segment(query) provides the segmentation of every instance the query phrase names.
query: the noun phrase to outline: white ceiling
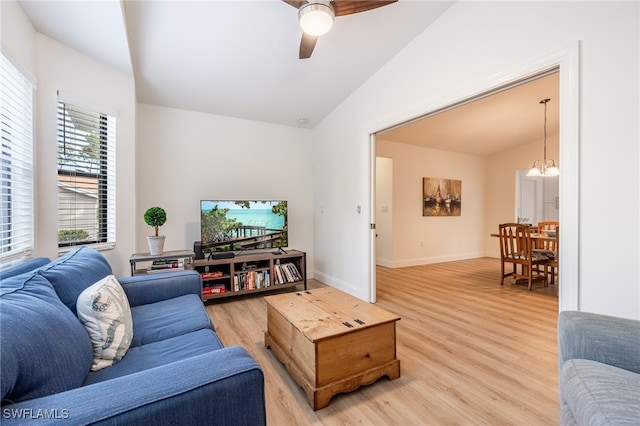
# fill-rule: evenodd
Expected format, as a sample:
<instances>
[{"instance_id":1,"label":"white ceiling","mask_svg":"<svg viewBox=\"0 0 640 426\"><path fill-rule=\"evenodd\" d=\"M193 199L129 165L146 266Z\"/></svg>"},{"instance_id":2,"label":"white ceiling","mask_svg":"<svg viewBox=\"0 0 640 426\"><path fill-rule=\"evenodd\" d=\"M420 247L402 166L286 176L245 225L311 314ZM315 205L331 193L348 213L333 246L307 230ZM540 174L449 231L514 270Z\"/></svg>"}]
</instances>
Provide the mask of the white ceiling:
<instances>
[{"instance_id":1,"label":"white ceiling","mask_svg":"<svg viewBox=\"0 0 640 426\"><path fill-rule=\"evenodd\" d=\"M337 18L331 32L320 38L310 59L298 60L298 50L301 36L296 9L279 0L139 1L100 0L96 1L18 0L37 31L135 78L137 102L299 127L312 128L454 3L428 0L405 0L377 9ZM385 139L480 155L487 155L518 143L527 143L541 138L542 112L539 100L549 96L549 134L557 133L558 85L556 80L546 87L540 80L528 89L522 86L507 92L429 118L427 122L384 133ZM306 124L298 123L301 118L308 120Z\"/></svg>"},{"instance_id":2,"label":"white ceiling","mask_svg":"<svg viewBox=\"0 0 640 426\"><path fill-rule=\"evenodd\" d=\"M435 114L378 134L379 139L480 156L488 156L515 147L544 139L545 106L539 102L544 99L551 99L547 104L547 136L557 135L559 130L559 73L555 72L545 76L461 105L443 112Z\"/></svg>"},{"instance_id":3,"label":"white ceiling","mask_svg":"<svg viewBox=\"0 0 640 426\"><path fill-rule=\"evenodd\" d=\"M295 8L277 0L245 1L114 1L43 1L21 0L20 4L38 31L103 62L135 76L137 98L139 102L261 121L297 126L300 118L308 119L307 127L313 127L446 10L453 2L403 0L374 10L337 18L331 31L320 38L310 59L298 60L298 51L301 35ZM122 12L126 23L126 35L124 30Z\"/></svg>"}]
</instances>

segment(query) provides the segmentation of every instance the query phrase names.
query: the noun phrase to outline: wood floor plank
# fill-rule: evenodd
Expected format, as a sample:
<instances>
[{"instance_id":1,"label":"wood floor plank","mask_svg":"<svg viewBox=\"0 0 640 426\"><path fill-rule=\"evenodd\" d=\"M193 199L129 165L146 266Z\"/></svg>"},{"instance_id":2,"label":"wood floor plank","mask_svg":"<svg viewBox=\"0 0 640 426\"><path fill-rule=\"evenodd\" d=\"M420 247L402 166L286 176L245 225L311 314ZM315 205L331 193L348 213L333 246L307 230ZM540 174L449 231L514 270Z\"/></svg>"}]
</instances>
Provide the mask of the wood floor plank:
<instances>
[{"instance_id":1,"label":"wood floor plank","mask_svg":"<svg viewBox=\"0 0 640 426\"><path fill-rule=\"evenodd\" d=\"M397 356L401 363L401 377L392 381L385 378L347 394L336 395L328 407L315 412L309 407L304 394L269 350L264 347L264 333L266 329L266 302L258 295L234 299L221 299L207 304L207 309L224 345L243 345L260 364L265 374L265 391L268 424L273 425L436 425L447 424L536 425L557 424L559 420L556 327L558 307L557 286L536 284L530 293L525 286L507 281L500 287L500 261L490 258L475 259L395 269L377 267L377 305L401 317L397 325ZM323 287L322 283L309 279L309 288Z\"/></svg>"}]
</instances>

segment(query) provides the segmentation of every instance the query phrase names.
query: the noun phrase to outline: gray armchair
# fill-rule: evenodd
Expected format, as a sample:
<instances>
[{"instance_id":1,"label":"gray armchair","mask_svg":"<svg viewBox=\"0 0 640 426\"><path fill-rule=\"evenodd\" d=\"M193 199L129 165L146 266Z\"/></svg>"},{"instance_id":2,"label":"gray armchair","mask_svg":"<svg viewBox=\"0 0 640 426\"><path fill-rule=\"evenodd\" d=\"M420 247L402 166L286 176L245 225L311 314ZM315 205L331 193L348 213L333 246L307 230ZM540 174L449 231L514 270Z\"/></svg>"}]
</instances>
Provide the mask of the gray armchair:
<instances>
[{"instance_id":1,"label":"gray armchair","mask_svg":"<svg viewBox=\"0 0 640 426\"><path fill-rule=\"evenodd\" d=\"M560 312L558 323L559 378L561 410L561 425L640 425L640 321L619 318L591 313L571 311Z\"/></svg>"}]
</instances>

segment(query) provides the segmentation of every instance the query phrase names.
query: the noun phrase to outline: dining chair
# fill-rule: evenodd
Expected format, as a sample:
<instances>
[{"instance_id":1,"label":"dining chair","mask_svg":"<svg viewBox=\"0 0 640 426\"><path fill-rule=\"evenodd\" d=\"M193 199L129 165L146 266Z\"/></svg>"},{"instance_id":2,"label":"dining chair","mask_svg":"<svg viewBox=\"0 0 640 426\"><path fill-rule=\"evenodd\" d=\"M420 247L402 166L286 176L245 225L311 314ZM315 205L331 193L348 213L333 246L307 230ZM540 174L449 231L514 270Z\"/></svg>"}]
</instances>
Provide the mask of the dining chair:
<instances>
[{"instance_id":1,"label":"dining chair","mask_svg":"<svg viewBox=\"0 0 640 426\"><path fill-rule=\"evenodd\" d=\"M503 285L505 277L513 277L516 281L526 279L528 285L528 289L532 290L534 280L539 279L543 279L545 287L548 286L546 265L548 261L547 257L541 254L534 252L533 241L531 237L531 228L529 225L514 223L505 223L499 225L499 233L501 260L501 285ZM507 268L507 264L512 264L512 271L506 272ZM518 273L517 268L519 264L521 268L521 273Z\"/></svg>"},{"instance_id":2,"label":"dining chair","mask_svg":"<svg viewBox=\"0 0 640 426\"><path fill-rule=\"evenodd\" d=\"M554 254L553 258L549 258L547 265L550 269L551 283L555 285L555 277L559 275L559 249L560 241L559 224L556 228L556 238L554 242L553 240L555 251L554 249Z\"/></svg>"},{"instance_id":3,"label":"dining chair","mask_svg":"<svg viewBox=\"0 0 640 426\"><path fill-rule=\"evenodd\" d=\"M549 261L546 267L551 269L550 274L552 283L555 283L555 277L557 274L557 267L558 245L559 223L558 221L542 221L537 223L537 231L539 235L544 235L549 231L553 232L556 237L554 240L542 239L538 239L536 242L536 247L534 252L541 254L549 258Z\"/></svg>"},{"instance_id":4,"label":"dining chair","mask_svg":"<svg viewBox=\"0 0 640 426\"><path fill-rule=\"evenodd\" d=\"M540 221L537 225L537 230L538 234L543 234L549 231L554 232L557 236L557 229L559 226L559 221ZM542 240L538 242L543 244L536 248L550 249L555 250L555 241L547 240Z\"/></svg>"}]
</instances>

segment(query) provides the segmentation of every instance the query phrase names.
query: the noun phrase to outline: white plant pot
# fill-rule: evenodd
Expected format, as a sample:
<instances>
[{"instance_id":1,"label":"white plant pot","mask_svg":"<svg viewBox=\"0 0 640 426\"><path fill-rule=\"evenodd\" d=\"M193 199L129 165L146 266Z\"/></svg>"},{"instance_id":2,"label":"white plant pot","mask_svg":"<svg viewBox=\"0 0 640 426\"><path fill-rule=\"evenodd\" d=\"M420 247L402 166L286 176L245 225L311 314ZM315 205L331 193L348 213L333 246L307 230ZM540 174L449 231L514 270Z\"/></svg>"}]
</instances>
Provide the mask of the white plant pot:
<instances>
[{"instance_id":1,"label":"white plant pot","mask_svg":"<svg viewBox=\"0 0 640 426\"><path fill-rule=\"evenodd\" d=\"M165 240L165 236L159 236L157 237L153 236L149 236L147 237L150 253L150 255L160 255L163 253L163 249Z\"/></svg>"}]
</instances>

